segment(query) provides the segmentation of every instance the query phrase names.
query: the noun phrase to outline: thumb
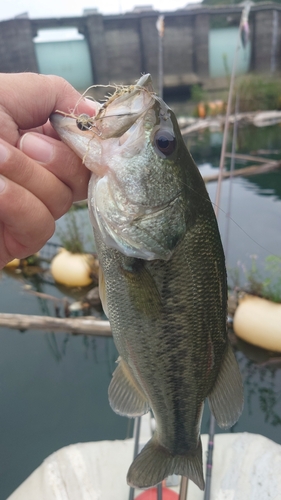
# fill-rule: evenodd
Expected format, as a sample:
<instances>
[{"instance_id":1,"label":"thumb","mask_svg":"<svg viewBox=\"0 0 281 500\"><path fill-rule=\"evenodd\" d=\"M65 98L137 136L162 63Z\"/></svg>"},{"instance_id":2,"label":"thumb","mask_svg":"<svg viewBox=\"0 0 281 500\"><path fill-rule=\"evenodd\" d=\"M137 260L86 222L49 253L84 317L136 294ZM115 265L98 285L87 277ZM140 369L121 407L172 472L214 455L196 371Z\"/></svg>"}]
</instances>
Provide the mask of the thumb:
<instances>
[{"instance_id":1,"label":"thumb","mask_svg":"<svg viewBox=\"0 0 281 500\"><path fill-rule=\"evenodd\" d=\"M87 197L87 190L90 173L88 169L83 165L81 159L67 146L61 141L45 135L33 132L28 132L22 136L17 146L21 151L51 172L66 185L71 189L73 197L73 201L78 201Z\"/></svg>"}]
</instances>

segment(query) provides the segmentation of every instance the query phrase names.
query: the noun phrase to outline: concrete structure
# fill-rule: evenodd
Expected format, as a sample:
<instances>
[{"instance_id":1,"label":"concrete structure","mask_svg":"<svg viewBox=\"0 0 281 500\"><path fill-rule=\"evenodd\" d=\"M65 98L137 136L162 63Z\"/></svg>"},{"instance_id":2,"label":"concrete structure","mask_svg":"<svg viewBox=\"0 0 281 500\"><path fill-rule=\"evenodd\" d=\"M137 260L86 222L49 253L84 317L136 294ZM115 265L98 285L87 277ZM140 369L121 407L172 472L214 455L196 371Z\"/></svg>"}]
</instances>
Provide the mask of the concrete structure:
<instances>
[{"instance_id":1,"label":"concrete structure","mask_svg":"<svg viewBox=\"0 0 281 500\"><path fill-rule=\"evenodd\" d=\"M94 83L133 83L141 73L150 72L157 83L158 67L158 34L155 25L160 12L148 11L146 12L133 12L122 15L111 15L103 16L97 13L80 17L45 19L14 19L0 23L0 72L37 71L38 69L32 38L36 36L38 30L54 28L76 27L85 37L89 45ZM209 77L209 31L214 17L233 18L237 22L240 18L242 6L222 7L204 7L194 4L194 8L165 13L165 35L163 41L164 87L174 87L207 81ZM264 73L275 73L281 70L281 4L263 4L259 3L252 7L250 15L252 56L249 70Z\"/></svg>"},{"instance_id":2,"label":"concrete structure","mask_svg":"<svg viewBox=\"0 0 281 500\"><path fill-rule=\"evenodd\" d=\"M32 25L30 19L15 19L11 20L0 22L0 72L13 72L38 71L33 39Z\"/></svg>"}]
</instances>

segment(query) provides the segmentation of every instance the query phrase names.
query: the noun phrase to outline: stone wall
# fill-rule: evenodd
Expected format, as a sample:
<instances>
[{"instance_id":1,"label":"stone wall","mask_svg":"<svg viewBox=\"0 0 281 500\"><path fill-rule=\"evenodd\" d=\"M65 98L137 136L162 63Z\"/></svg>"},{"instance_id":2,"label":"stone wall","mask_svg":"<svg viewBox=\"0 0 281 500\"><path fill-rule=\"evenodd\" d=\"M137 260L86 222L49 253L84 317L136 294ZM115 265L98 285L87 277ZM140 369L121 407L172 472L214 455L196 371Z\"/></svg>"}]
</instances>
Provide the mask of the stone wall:
<instances>
[{"instance_id":1,"label":"stone wall","mask_svg":"<svg viewBox=\"0 0 281 500\"><path fill-rule=\"evenodd\" d=\"M0 72L23 72L30 71L34 72L38 71L33 41L32 30L32 22L28 19L15 19L13 20L4 21L0 23Z\"/></svg>"},{"instance_id":2,"label":"stone wall","mask_svg":"<svg viewBox=\"0 0 281 500\"><path fill-rule=\"evenodd\" d=\"M273 74L281 70L281 10L273 9L268 10L258 11L254 12L254 20L253 25L254 29L253 34L253 59L252 63L254 71L258 73L271 73Z\"/></svg>"},{"instance_id":3,"label":"stone wall","mask_svg":"<svg viewBox=\"0 0 281 500\"><path fill-rule=\"evenodd\" d=\"M133 83L141 73L150 72L156 84L158 73L158 34L155 25L160 12L150 11L137 14L133 13L121 15L104 16L97 14L81 17L45 19L17 19L0 22L0 72L38 71L33 43L33 38L39 29L66 27L77 27L79 32L83 33L88 43L91 56L92 71L95 83ZM209 76L209 32L212 16L241 18L242 6L222 7L208 7L196 6L190 10L186 9L165 13L165 34L163 43L164 87L173 87L201 82L205 83ZM251 9L250 17L252 50L251 63L251 70L260 73L275 73L281 70L281 6L277 4L257 4Z\"/></svg>"}]
</instances>

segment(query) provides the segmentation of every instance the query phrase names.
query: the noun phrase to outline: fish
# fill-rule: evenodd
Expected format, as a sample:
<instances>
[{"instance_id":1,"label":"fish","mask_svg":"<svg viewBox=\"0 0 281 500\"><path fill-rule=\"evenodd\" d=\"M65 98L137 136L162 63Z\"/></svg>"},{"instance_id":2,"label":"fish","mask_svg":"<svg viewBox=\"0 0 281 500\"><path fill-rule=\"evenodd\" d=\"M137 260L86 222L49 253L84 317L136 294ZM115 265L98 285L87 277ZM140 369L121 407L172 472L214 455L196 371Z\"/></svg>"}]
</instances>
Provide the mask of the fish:
<instances>
[{"instance_id":1,"label":"fish","mask_svg":"<svg viewBox=\"0 0 281 500\"><path fill-rule=\"evenodd\" d=\"M108 317L119 356L108 391L110 405L117 414L132 417L140 416L151 410L156 422L156 429L152 437L134 460L128 471L127 481L132 487L147 488L157 484L173 473L190 478L201 490L205 487L202 463L202 447L200 435L201 420L205 399L222 430L233 426L240 416L243 406L243 385L238 365L227 335L227 281L224 255L215 214L202 177L184 142L174 113L154 91L151 76L142 75L135 85L118 87L100 108L96 116L65 116L59 111L50 116L50 121L60 137L83 161L92 172L88 195L89 212L94 234L100 266L100 294L104 310Z\"/></svg>"}]
</instances>

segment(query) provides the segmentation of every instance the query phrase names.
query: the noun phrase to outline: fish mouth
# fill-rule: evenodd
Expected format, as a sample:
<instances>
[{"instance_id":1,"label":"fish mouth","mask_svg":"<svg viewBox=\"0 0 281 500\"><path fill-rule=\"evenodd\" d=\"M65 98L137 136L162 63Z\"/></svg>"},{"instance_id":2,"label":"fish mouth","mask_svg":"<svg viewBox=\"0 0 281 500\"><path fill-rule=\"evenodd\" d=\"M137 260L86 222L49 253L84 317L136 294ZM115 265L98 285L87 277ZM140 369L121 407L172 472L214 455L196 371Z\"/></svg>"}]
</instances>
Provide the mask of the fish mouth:
<instances>
[{"instance_id":1,"label":"fish mouth","mask_svg":"<svg viewBox=\"0 0 281 500\"><path fill-rule=\"evenodd\" d=\"M157 99L153 89L151 77L147 74L142 76L135 85L117 88L116 92L105 101L96 115L92 117L84 114L78 115L57 111L50 116L50 121L53 127L61 138L83 161L85 165L99 176L101 172L99 163L99 168L95 169L94 165L98 163L97 159L101 156L102 142L107 139L120 139L120 146L124 143L127 138L131 128L140 120L154 104Z\"/></svg>"},{"instance_id":2,"label":"fish mouth","mask_svg":"<svg viewBox=\"0 0 281 500\"><path fill-rule=\"evenodd\" d=\"M119 138L127 132L137 120L141 118L155 102L155 96L150 75L147 74L142 76L134 86L122 87L113 94L101 107L98 113L93 120L93 131L98 133L99 139Z\"/></svg>"}]
</instances>

